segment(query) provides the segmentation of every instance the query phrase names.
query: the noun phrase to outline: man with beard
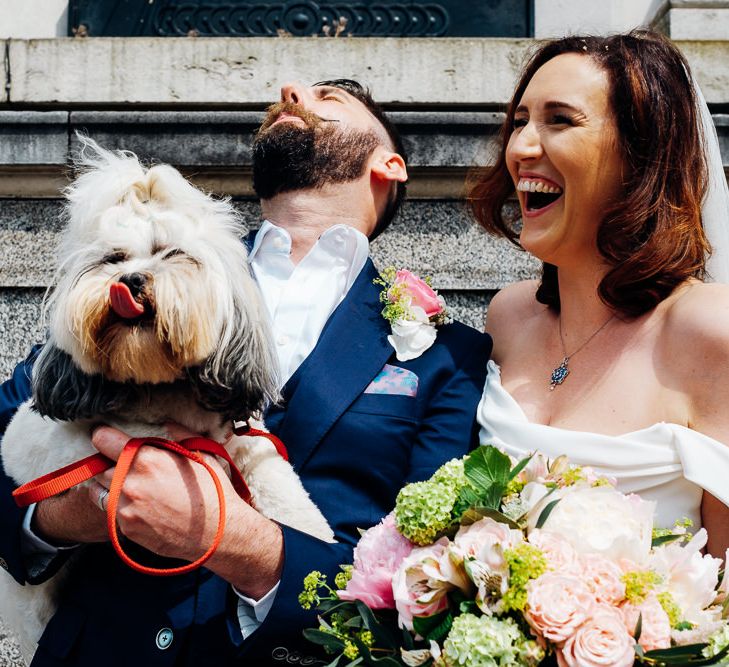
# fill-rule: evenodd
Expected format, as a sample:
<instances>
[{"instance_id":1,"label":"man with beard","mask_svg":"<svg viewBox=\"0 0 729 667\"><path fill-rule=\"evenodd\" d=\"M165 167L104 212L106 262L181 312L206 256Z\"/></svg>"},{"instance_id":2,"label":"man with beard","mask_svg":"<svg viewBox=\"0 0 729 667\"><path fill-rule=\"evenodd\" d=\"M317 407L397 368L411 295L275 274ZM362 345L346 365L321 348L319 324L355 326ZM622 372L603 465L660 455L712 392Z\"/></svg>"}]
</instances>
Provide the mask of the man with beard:
<instances>
[{"instance_id":1,"label":"man with beard","mask_svg":"<svg viewBox=\"0 0 729 667\"><path fill-rule=\"evenodd\" d=\"M249 239L251 264L270 314L282 375L282 401L267 412L266 425L285 442L295 470L334 530L338 543L329 544L261 516L236 496L219 466L229 505L225 537L206 567L193 574L129 586L127 596L105 605L102 589L75 591L62 600L43 637L33 665L129 665L131 655L139 665L320 664L308 656L317 650L302 639L302 628L317 626L316 613L302 611L297 600L305 575L316 568L333 580L340 563L350 562L360 529L373 525L393 508L398 490L408 482L426 478L443 462L463 455L475 442L474 415L484 382L491 339L456 322L441 327L432 346L414 359L399 362L388 339L390 324L381 316L380 287L372 283L378 274L368 256L369 242L391 222L404 196L405 156L399 136L365 90L354 81L336 80L307 87L295 84L282 87L281 102L271 107L254 141L254 182L266 221ZM216 529L218 500L205 471L166 451L149 449L144 467L133 465L125 487L120 528L147 549L167 557L205 551ZM105 515L98 507L101 485L38 503L34 524L35 537L54 544L84 542L104 529ZM29 392L22 366L0 390L0 425ZM108 427L98 427L91 438L98 450L116 460L128 436ZM28 579L20 547L1 553L11 573L21 581ZM154 498L177 499L176 511L160 513ZM171 426L171 436L179 439L189 434ZM189 488L200 489L193 505ZM50 564L37 579L54 571ZM99 480L108 487L110 472Z\"/></svg>"}]
</instances>

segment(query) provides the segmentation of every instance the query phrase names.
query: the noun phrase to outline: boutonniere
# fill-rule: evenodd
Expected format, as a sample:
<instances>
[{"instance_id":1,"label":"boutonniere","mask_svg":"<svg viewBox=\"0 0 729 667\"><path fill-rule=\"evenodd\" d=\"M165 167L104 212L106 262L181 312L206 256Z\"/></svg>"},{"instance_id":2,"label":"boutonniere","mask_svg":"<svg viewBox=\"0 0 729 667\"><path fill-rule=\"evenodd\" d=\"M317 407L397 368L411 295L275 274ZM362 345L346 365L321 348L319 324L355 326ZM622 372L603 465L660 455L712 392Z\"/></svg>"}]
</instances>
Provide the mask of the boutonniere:
<instances>
[{"instance_id":1,"label":"boutonniere","mask_svg":"<svg viewBox=\"0 0 729 667\"><path fill-rule=\"evenodd\" d=\"M388 267L372 282L383 287L379 300L385 304L381 314L391 325L392 332L387 341L394 347L398 361L407 361L418 357L434 343L437 335L436 327L452 321L446 309L445 301L431 286L431 282L429 276L423 279L406 270L397 270L393 267Z\"/></svg>"}]
</instances>

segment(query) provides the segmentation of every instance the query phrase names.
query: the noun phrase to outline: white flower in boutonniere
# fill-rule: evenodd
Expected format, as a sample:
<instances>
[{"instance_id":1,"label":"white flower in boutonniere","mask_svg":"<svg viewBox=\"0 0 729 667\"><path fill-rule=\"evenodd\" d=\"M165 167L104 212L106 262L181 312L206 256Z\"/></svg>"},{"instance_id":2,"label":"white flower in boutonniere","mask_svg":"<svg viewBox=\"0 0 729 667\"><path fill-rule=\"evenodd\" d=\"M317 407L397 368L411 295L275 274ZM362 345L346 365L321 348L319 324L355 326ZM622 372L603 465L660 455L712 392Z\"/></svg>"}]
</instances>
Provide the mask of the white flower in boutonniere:
<instances>
[{"instance_id":1,"label":"white flower in boutonniere","mask_svg":"<svg viewBox=\"0 0 729 667\"><path fill-rule=\"evenodd\" d=\"M444 299L431 287L430 278L422 279L406 270L397 270L393 267L385 268L373 282L384 287L380 295L380 301L386 304L382 311L383 317L391 323L392 332L387 341L394 347L398 361L407 361L418 357L434 343L437 335L436 327L452 321L447 312Z\"/></svg>"}]
</instances>

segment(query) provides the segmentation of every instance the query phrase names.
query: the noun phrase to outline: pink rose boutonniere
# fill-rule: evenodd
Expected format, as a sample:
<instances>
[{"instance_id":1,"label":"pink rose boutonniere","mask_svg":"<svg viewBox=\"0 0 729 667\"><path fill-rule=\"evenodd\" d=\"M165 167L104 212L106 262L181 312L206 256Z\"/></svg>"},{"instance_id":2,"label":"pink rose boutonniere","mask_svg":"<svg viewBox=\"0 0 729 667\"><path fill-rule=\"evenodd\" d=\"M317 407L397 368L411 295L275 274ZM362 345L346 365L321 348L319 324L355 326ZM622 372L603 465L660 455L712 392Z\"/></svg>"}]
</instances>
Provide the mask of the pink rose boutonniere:
<instances>
[{"instance_id":1,"label":"pink rose boutonniere","mask_svg":"<svg viewBox=\"0 0 729 667\"><path fill-rule=\"evenodd\" d=\"M384 269L374 283L384 287L380 295L380 301L385 304L382 313L383 317L391 323L392 332L387 341L394 347L398 361L407 361L418 357L433 344L437 335L436 327L452 321L447 312L444 299L432 288L428 277L423 279L406 270L396 270L393 266Z\"/></svg>"}]
</instances>

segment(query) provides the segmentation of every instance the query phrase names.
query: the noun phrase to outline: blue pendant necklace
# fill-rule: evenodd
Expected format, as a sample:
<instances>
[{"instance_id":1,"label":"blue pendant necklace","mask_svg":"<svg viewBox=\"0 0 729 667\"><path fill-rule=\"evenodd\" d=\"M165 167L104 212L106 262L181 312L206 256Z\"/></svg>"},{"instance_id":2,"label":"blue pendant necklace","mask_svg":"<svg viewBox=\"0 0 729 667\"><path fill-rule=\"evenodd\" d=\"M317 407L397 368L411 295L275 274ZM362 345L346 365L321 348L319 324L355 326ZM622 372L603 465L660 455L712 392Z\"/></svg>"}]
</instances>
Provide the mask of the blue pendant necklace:
<instances>
[{"instance_id":1,"label":"blue pendant necklace","mask_svg":"<svg viewBox=\"0 0 729 667\"><path fill-rule=\"evenodd\" d=\"M567 354L564 342L560 314L558 323L560 340L564 357L561 363L551 371L549 391L553 391L556 387L564 382L570 373L569 364L570 359L578 353L601 331L612 321L615 316L614 313L575 350L571 353Z\"/></svg>"}]
</instances>

